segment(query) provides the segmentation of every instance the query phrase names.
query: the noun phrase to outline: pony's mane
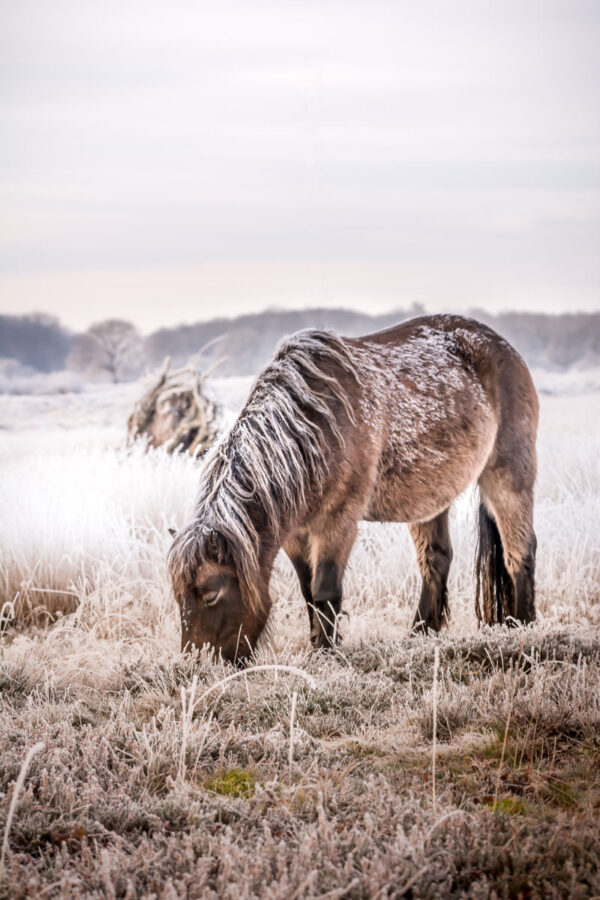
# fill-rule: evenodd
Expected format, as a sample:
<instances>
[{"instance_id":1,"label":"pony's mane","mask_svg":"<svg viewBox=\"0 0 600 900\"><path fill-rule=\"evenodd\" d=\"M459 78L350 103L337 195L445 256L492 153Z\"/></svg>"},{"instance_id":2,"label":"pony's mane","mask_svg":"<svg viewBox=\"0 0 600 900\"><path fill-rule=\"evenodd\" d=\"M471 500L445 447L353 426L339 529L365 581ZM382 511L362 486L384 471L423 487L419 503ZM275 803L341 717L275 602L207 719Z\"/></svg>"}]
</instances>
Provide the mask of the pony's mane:
<instances>
[{"instance_id":1,"label":"pony's mane","mask_svg":"<svg viewBox=\"0 0 600 900\"><path fill-rule=\"evenodd\" d=\"M201 483L193 521L176 539L170 552L169 563L174 583L188 584L206 556L206 540L213 530L223 536L238 576L243 600L255 613L261 610L259 558L260 536L251 512L259 510L264 526L277 544L282 531L302 509L309 495L322 490L329 468L331 442L344 443L338 421L340 405L350 421L355 421L350 400L336 376L342 369L357 381L356 365L347 342L332 332L311 329L300 332L280 342L273 358L259 375L245 406L229 432L208 452L201 469Z\"/></svg>"}]
</instances>

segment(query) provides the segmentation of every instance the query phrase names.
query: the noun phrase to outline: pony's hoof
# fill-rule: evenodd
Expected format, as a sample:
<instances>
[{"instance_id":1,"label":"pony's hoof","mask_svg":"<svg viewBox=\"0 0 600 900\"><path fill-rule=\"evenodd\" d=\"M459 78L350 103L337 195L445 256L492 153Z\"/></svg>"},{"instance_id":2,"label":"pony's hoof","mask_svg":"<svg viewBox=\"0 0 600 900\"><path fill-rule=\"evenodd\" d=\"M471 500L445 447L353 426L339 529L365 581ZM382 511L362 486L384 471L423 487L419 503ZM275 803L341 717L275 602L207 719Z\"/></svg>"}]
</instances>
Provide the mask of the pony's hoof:
<instances>
[{"instance_id":1,"label":"pony's hoof","mask_svg":"<svg viewBox=\"0 0 600 900\"><path fill-rule=\"evenodd\" d=\"M311 640L311 648L313 652L317 652L322 651L327 652L332 650L335 645L331 641L325 640Z\"/></svg>"},{"instance_id":2,"label":"pony's hoof","mask_svg":"<svg viewBox=\"0 0 600 900\"><path fill-rule=\"evenodd\" d=\"M311 634L311 646L314 651L322 650L323 651L333 651L339 642L339 636L336 635L335 639L320 631L318 634Z\"/></svg>"},{"instance_id":3,"label":"pony's hoof","mask_svg":"<svg viewBox=\"0 0 600 900\"><path fill-rule=\"evenodd\" d=\"M414 621L411 627L409 634L411 637L416 636L421 636L426 635L430 633L432 629L424 620L420 619Z\"/></svg>"}]
</instances>

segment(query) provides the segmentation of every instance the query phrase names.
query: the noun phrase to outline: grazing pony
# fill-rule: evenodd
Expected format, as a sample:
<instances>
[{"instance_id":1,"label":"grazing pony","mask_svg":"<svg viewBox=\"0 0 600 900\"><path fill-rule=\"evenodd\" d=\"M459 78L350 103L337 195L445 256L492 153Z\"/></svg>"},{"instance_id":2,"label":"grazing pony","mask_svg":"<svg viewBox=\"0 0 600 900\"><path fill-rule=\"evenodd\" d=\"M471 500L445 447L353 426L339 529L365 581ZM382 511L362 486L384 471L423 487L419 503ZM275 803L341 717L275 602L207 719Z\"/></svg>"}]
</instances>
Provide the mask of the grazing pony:
<instances>
[{"instance_id":1,"label":"grazing pony","mask_svg":"<svg viewBox=\"0 0 600 900\"><path fill-rule=\"evenodd\" d=\"M476 607L479 620L491 624L508 620L528 623L535 619L534 580L536 541L533 529L533 493L536 470L537 395L528 369L516 351L489 327L464 317L443 315L417 318L361 338L344 338L327 331L305 330L285 339L256 381L245 406L228 434L210 451L202 466L200 490L193 521L175 537L169 555L169 569L182 621L182 648L209 643L229 661L241 661L252 652L270 614L269 579L276 554L282 546L294 565L307 606L313 647L327 647L335 643L342 602L342 580L360 520L409 523L423 585L413 628L439 630L447 613L447 578L452 556L448 527L448 507L475 480L480 490Z\"/></svg>"}]
</instances>

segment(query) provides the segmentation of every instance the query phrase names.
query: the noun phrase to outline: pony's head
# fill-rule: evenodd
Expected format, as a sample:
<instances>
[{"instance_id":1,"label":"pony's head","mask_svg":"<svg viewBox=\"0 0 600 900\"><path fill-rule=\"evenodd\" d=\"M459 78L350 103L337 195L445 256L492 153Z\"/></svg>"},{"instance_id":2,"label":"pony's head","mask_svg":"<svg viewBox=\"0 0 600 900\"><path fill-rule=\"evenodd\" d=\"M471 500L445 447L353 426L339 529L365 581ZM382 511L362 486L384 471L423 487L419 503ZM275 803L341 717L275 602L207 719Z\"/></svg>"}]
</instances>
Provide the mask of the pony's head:
<instances>
[{"instance_id":1,"label":"pony's head","mask_svg":"<svg viewBox=\"0 0 600 900\"><path fill-rule=\"evenodd\" d=\"M253 651L266 623L270 604L266 587L262 597L260 591L250 589L234 548L224 535L211 528L200 528L196 525L185 530L176 536L169 554L169 568L175 596L180 609L182 630L182 650L201 647L207 643L227 661L240 663L247 659Z\"/></svg>"}]
</instances>

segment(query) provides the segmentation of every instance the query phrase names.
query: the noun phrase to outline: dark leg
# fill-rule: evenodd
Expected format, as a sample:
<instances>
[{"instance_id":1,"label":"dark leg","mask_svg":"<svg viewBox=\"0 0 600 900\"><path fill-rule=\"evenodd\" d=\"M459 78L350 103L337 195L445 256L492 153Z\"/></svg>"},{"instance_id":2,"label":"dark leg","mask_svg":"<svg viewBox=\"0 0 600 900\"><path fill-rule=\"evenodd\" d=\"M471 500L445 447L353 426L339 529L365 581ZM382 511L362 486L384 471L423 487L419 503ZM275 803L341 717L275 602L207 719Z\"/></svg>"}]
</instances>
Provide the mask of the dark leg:
<instances>
[{"instance_id":1,"label":"dark leg","mask_svg":"<svg viewBox=\"0 0 600 900\"><path fill-rule=\"evenodd\" d=\"M307 533L300 533L295 535L286 542L284 548L296 572L299 582L302 594L306 602L309 619L311 634L313 629L314 607L312 588L313 570L310 559L310 542Z\"/></svg>"},{"instance_id":2,"label":"dark leg","mask_svg":"<svg viewBox=\"0 0 600 900\"><path fill-rule=\"evenodd\" d=\"M314 600L314 613L311 625L311 642L315 648L331 647L338 642L337 619L341 609L342 601L342 572L337 562L333 560L321 560L317 565L312 583L312 593Z\"/></svg>"},{"instance_id":3,"label":"dark leg","mask_svg":"<svg viewBox=\"0 0 600 900\"><path fill-rule=\"evenodd\" d=\"M309 562L301 557L297 556L290 559L293 565L298 577L302 594L306 602L309 618L310 628L312 633L314 613L314 605L311 587L312 579L312 569Z\"/></svg>"},{"instance_id":4,"label":"dark leg","mask_svg":"<svg viewBox=\"0 0 600 900\"><path fill-rule=\"evenodd\" d=\"M344 509L331 518L315 533L300 532L287 540L284 547L297 573L303 595L306 601L309 617L311 642L314 648L332 647L338 640L338 619L342 602L342 582L346 564L356 535L357 521Z\"/></svg>"},{"instance_id":5,"label":"dark leg","mask_svg":"<svg viewBox=\"0 0 600 900\"><path fill-rule=\"evenodd\" d=\"M452 551L448 527L448 512L447 510L429 522L408 525L416 549L418 566L423 579L420 601L412 626L413 632L432 630L439 631L444 621L447 610L447 579L452 558Z\"/></svg>"},{"instance_id":6,"label":"dark leg","mask_svg":"<svg viewBox=\"0 0 600 900\"><path fill-rule=\"evenodd\" d=\"M330 648L339 642L339 617L342 605L342 586L345 569L357 532L357 510L351 507L343 506L323 524L319 534L315 535L312 549L313 555L313 569L312 592L314 604L314 617L311 632L311 642L315 648Z\"/></svg>"},{"instance_id":7,"label":"dark leg","mask_svg":"<svg viewBox=\"0 0 600 900\"><path fill-rule=\"evenodd\" d=\"M495 520L501 544L501 553L496 552L496 556L500 556L502 565L512 583L509 597L505 598L496 620L501 623L507 619L526 624L535 621L535 595L534 591L535 559L537 542L533 528L533 486L519 491L514 490L510 475L503 469L484 470L480 479L480 486L485 505Z\"/></svg>"},{"instance_id":8,"label":"dark leg","mask_svg":"<svg viewBox=\"0 0 600 900\"><path fill-rule=\"evenodd\" d=\"M528 623L535 621L535 591L534 587L535 569L535 558L537 545L536 534L532 532L528 553L523 562L514 575L515 593L515 617L519 622Z\"/></svg>"}]
</instances>

